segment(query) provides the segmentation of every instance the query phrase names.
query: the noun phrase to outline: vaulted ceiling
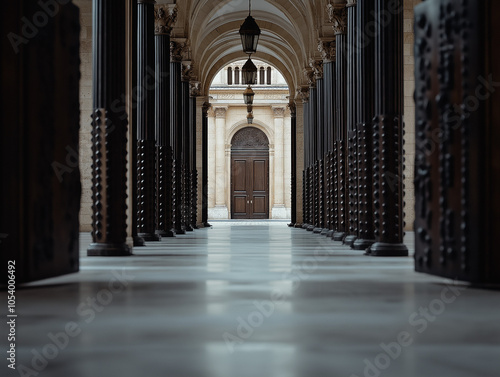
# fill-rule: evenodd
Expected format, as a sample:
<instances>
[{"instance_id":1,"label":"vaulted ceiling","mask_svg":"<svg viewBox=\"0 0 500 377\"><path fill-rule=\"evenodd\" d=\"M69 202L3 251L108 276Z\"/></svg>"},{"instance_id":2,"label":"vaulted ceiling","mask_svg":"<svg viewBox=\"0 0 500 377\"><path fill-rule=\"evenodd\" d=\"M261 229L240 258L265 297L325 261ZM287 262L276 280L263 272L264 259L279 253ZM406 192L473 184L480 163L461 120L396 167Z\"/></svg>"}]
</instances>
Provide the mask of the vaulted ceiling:
<instances>
[{"instance_id":1,"label":"vaulted ceiling","mask_svg":"<svg viewBox=\"0 0 500 377\"><path fill-rule=\"evenodd\" d=\"M319 58L319 53L317 48L319 39L333 39L333 30L325 11L328 0L252 0L252 14L262 31L257 52L254 57L272 64L281 71L289 85L292 94L297 88L306 83L303 73L304 68L309 67L309 58ZM178 19L172 34L173 38L188 38L191 47L192 59L194 63L194 73L202 84L202 90L206 94L213 78L218 71L228 63L245 58L238 31L243 21L248 15L249 0L160 0L156 3L177 3ZM345 0L331 0L332 3L345 3Z\"/></svg>"}]
</instances>

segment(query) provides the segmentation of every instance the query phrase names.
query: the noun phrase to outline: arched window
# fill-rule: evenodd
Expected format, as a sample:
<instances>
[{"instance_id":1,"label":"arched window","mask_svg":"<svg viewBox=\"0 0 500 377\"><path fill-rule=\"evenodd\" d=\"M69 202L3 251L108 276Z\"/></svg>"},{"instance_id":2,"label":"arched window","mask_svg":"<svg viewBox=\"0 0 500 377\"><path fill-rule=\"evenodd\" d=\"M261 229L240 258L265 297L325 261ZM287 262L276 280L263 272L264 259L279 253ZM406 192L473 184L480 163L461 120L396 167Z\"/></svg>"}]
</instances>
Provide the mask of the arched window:
<instances>
[{"instance_id":1,"label":"arched window","mask_svg":"<svg viewBox=\"0 0 500 377\"><path fill-rule=\"evenodd\" d=\"M271 67L268 67L267 70L267 85L271 85L272 81L272 75L271 77L272 72L271 74L272 70Z\"/></svg>"},{"instance_id":2,"label":"arched window","mask_svg":"<svg viewBox=\"0 0 500 377\"><path fill-rule=\"evenodd\" d=\"M227 74L227 81L228 85L232 85L233 83L233 72L232 67L228 67Z\"/></svg>"},{"instance_id":3,"label":"arched window","mask_svg":"<svg viewBox=\"0 0 500 377\"><path fill-rule=\"evenodd\" d=\"M240 71L239 67L236 67L235 70L235 79L234 81L235 85L239 85L240 83Z\"/></svg>"},{"instance_id":4,"label":"arched window","mask_svg":"<svg viewBox=\"0 0 500 377\"><path fill-rule=\"evenodd\" d=\"M260 79L259 83L260 85L264 85L265 83L265 71L264 67L261 67L260 70Z\"/></svg>"}]
</instances>

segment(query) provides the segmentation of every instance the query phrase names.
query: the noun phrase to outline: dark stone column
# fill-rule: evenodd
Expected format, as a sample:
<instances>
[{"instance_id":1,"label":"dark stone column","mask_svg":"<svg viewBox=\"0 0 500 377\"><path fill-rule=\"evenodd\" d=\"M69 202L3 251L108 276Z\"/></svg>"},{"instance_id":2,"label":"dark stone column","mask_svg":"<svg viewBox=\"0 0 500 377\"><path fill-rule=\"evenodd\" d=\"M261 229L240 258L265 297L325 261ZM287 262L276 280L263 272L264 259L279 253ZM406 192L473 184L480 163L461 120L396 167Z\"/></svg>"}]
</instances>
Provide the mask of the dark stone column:
<instances>
[{"instance_id":1,"label":"dark stone column","mask_svg":"<svg viewBox=\"0 0 500 377\"><path fill-rule=\"evenodd\" d=\"M374 16L375 4L373 0L357 0L357 12L358 24L357 47L359 52L357 62L357 77L362 79L357 81L357 91L358 105L357 109L358 117L357 131L358 135L358 157L359 191L358 209L359 217L358 239L352 245L353 249L362 250L366 249L374 243L373 212L373 136L372 123L374 115L374 105L375 101L374 88L374 76L375 44L373 34L368 25L374 25Z\"/></svg>"},{"instance_id":2,"label":"dark stone column","mask_svg":"<svg viewBox=\"0 0 500 377\"><path fill-rule=\"evenodd\" d=\"M372 256L408 256L408 249L403 243L404 230L403 193L403 90L403 0L376 0L376 17L382 14L391 14L392 16L387 24L377 23L377 31L375 39L375 113L373 138L374 168L374 205L375 242L369 249ZM394 10L395 3L399 7L399 11Z\"/></svg>"},{"instance_id":3,"label":"dark stone column","mask_svg":"<svg viewBox=\"0 0 500 377\"><path fill-rule=\"evenodd\" d=\"M175 233L173 223L173 205L172 201L173 193L173 153L170 126L170 33L177 17L177 8L158 6L155 11L155 20L156 82L155 115L157 151L157 232L160 236L169 237L174 237Z\"/></svg>"},{"instance_id":4,"label":"dark stone column","mask_svg":"<svg viewBox=\"0 0 500 377\"><path fill-rule=\"evenodd\" d=\"M310 130L309 107L309 88L302 88L299 92L300 97L302 98L303 104L304 139L304 161L303 184L303 222L302 229L308 229L311 223L311 214L310 207L311 209L310 196L310 167L311 163L310 148Z\"/></svg>"},{"instance_id":5,"label":"dark stone column","mask_svg":"<svg viewBox=\"0 0 500 377\"><path fill-rule=\"evenodd\" d=\"M207 102L205 102L202 109L202 223L204 227L208 227L212 226L208 223L208 111L210 108L210 104Z\"/></svg>"},{"instance_id":6,"label":"dark stone column","mask_svg":"<svg viewBox=\"0 0 500 377\"><path fill-rule=\"evenodd\" d=\"M334 24L334 29L336 36L336 118L334 141L334 166L336 217L336 228L333 235L333 239L337 241L343 241L346 235L346 189L347 185L346 181L347 165L346 147L347 127L347 58L346 54L347 46L347 10L344 3L329 7L329 15L331 20Z\"/></svg>"},{"instance_id":7,"label":"dark stone column","mask_svg":"<svg viewBox=\"0 0 500 377\"><path fill-rule=\"evenodd\" d=\"M127 184L126 176L127 172L127 114L122 111L114 110L113 103L119 100L126 91L125 56L125 7L123 2L118 0L93 0L93 87L92 146L93 156L92 171L93 229L92 233L93 241L88 248L88 256L126 256L132 253L126 242L127 232L126 198Z\"/></svg>"},{"instance_id":8,"label":"dark stone column","mask_svg":"<svg viewBox=\"0 0 500 377\"><path fill-rule=\"evenodd\" d=\"M189 152L190 156L191 186L191 211L190 224L193 229L198 229L197 223L198 203L198 173L196 161L197 161L197 121L196 116L197 98L200 94L200 82L190 82L190 107L189 111L190 127L190 145Z\"/></svg>"},{"instance_id":9,"label":"dark stone column","mask_svg":"<svg viewBox=\"0 0 500 377\"><path fill-rule=\"evenodd\" d=\"M335 69L336 47L335 41L320 41L318 48L322 55L323 59L324 104L324 132L323 139L325 154L325 178L326 182L325 193L325 199L326 225L327 231L323 233L328 237L332 237L335 226L335 212L336 208L335 201L335 191L334 186L335 182L334 175L334 157L333 153L334 147L334 132L336 111L335 110L335 94L336 86Z\"/></svg>"},{"instance_id":10,"label":"dark stone column","mask_svg":"<svg viewBox=\"0 0 500 377\"><path fill-rule=\"evenodd\" d=\"M192 70L191 62L184 61L182 67L181 94L181 111L182 145L183 179L182 209L185 229L190 232L194 230L191 223L192 203L192 173L191 164L192 164L190 151L192 138L191 140L190 105L190 78Z\"/></svg>"},{"instance_id":11,"label":"dark stone column","mask_svg":"<svg viewBox=\"0 0 500 377\"><path fill-rule=\"evenodd\" d=\"M146 241L157 241L161 238L156 232L156 147L154 118L155 114L155 74L154 15L154 0L138 0L138 38L137 85L140 94L137 103L137 168L138 212L137 219L138 235Z\"/></svg>"},{"instance_id":12,"label":"dark stone column","mask_svg":"<svg viewBox=\"0 0 500 377\"><path fill-rule=\"evenodd\" d=\"M357 77L356 63L357 59L356 37L357 31L356 4L356 0L348 0L347 9L348 16L347 31L347 99L347 184L346 192L347 194L347 223L346 236L344 240L344 244L351 246L357 237L358 229L358 167L357 163L358 147L357 120L357 97L356 93L357 89L357 82L363 78Z\"/></svg>"},{"instance_id":13,"label":"dark stone column","mask_svg":"<svg viewBox=\"0 0 500 377\"><path fill-rule=\"evenodd\" d=\"M317 147L317 90L313 71L307 71L309 80L309 104L308 108L309 122L308 126L309 130L309 156L310 168L308 181L309 183L309 200L310 222L307 231L314 231L318 226L319 217L318 216L318 170Z\"/></svg>"},{"instance_id":14,"label":"dark stone column","mask_svg":"<svg viewBox=\"0 0 500 377\"><path fill-rule=\"evenodd\" d=\"M291 227L295 227L297 223L297 202L296 198L297 194L297 175L296 171L297 167L297 134L296 136L297 128L296 109L296 105L294 101L291 101L288 106L290 110L291 118L291 223L287 225Z\"/></svg>"},{"instance_id":15,"label":"dark stone column","mask_svg":"<svg viewBox=\"0 0 500 377\"><path fill-rule=\"evenodd\" d=\"M176 234L186 234L184 215L183 203L184 173L185 168L183 158L183 147L182 110L181 67L183 44L177 42L171 41L171 58L170 69L171 73L170 80L170 112L171 135L174 154L174 227Z\"/></svg>"}]
</instances>

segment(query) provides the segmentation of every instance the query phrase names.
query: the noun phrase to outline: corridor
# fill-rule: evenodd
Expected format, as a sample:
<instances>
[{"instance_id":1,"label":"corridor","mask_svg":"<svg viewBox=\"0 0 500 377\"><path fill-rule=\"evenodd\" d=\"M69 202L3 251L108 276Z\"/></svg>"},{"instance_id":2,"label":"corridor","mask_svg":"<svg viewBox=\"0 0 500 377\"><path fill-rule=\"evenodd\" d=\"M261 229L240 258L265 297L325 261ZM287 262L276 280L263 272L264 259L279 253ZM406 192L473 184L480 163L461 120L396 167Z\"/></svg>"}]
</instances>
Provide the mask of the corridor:
<instances>
[{"instance_id":1,"label":"corridor","mask_svg":"<svg viewBox=\"0 0 500 377\"><path fill-rule=\"evenodd\" d=\"M475 289L440 278L413 272L413 258L370 258L330 240L300 229L288 228L283 221L214 221L212 227L134 249L134 256L117 258L92 258L85 256L91 237L83 233L80 238L81 272L27 284L18 291L18 367L26 366L25 374L52 377L116 377L269 377L315 376L350 377L356 376L427 377L499 377L500 292ZM407 234L405 241L413 256L413 234Z\"/></svg>"}]
</instances>

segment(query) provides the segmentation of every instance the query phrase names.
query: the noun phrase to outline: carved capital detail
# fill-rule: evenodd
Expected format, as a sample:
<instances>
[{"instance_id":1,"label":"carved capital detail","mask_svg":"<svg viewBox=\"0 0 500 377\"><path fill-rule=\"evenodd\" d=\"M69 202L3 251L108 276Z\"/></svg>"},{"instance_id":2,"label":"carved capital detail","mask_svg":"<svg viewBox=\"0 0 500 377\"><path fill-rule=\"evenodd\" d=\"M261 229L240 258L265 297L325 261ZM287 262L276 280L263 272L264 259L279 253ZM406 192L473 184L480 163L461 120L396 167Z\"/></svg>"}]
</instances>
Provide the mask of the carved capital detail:
<instances>
[{"instance_id":1,"label":"carved capital detail","mask_svg":"<svg viewBox=\"0 0 500 377\"><path fill-rule=\"evenodd\" d=\"M329 62L336 61L336 41L319 41L318 47L318 51L321 53L324 63Z\"/></svg>"},{"instance_id":2,"label":"carved capital detail","mask_svg":"<svg viewBox=\"0 0 500 377\"><path fill-rule=\"evenodd\" d=\"M182 80L185 81L192 81L193 77L193 73L194 65L191 61L182 61Z\"/></svg>"},{"instance_id":3,"label":"carved capital detail","mask_svg":"<svg viewBox=\"0 0 500 377\"><path fill-rule=\"evenodd\" d=\"M190 84L190 94L192 97L196 97L201 96L201 82L195 81L191 81Z\"/></svg>"},{"instance_id":4,"label":"carved capital detail","mask_svg":"<svg viewBox=\"0 0 500 377\"><path fill-rule=\"evenodd\" d=\"M296 104L293 100L293 102L291 102L286 106L288 107L292 117L296 116Z\"/></svg>"},{"instance_id":5,"label":"carved capital detail","mask_svg":"<svg viewBox=\"0 0 500 377\"><path fill-rule=\"evenodd\" d=\"M320 60L316 60L311 58L309 61L309 64L311 68L314 75L315 80L321 79L323 76L323 62Z\"/></svg>"},{"instance_id":6,"label":"carved capital detail","mask_svg":"<svg viewBox=\"0 0 500 377\"><path fill-rule=\"evenodd\" d=\"M307 87L304 87L297 89L297 94L296 98L300 99L303 103L307 103L309 100L309 88Z\"/></svg>"},{"instance_id":7,"label":"carved capital detail","mask_svg":"<svg viewBox=\"0 0 500 377\"><path fill-rule=\"evenodd\" d=\"M327 4L327 10L330 22L333 23L333 27L335 34L347 34L347 9L345 4L335 5Z\"/></svg>"},{"instance_id":8,"label":"carved capital detail","mask_svg":"<svg viewBox=\"0 0 500 377\"><path fill-rule=\"evenodd\" d=\"M155 7L155 34L159 35L166 34L170 34L176 21L177 21L177 17L178 11L176 6L168 6L162 5Z\"/></svg>"},{"instance_id":9,"label":"carved capital detail","mask_svg":"<svg viewBox=\"0 0 500 377\"><path fill-rule=\"evenodd\" d=\"M347 5L345 6L349 7L356 6L357 4L357 0L347 0Z\"/></svg>"},{"instance_id":10,"label":"carved capital detail","mask_svg":"<svg viewBox=\"0 0 500 377\"><path fill-rule=\"evenodd\" d=\"M275 118L283 118L285 114L285 107L272 107L273 113Z\"/></svg>"},{"instance_id":11,"label":"carved capital detail","mask_svg":"<svg viewBox=\"0 0 500 377\"><path fill-rule=\"evenodd\" d=\"M215 117L218 118L225 118L226 116L227 111L227 107L217 107L214 109Z\"/></svg>"},{"instance_id":12,"label":"carved capital detail","mask_svg":"<svg viewBox=\"0 0 500 377\"><path fill-rule=\"evenodd\" d=\"M181 62L182 60L182 54L184 47L184 43L177 42L175 41L171 41L170 46L171 61L174 62Z\"/></svg>"},{"instance_id":13,"label":"carved capital detail","mask_svg":"<svg viewBox=\"0 0 500 377\"><path fill-rule=\"evenodd\" d=\"M309 68L304 68L303 73L306 78L307 82L309 86L313 87L316 85L315 78L315 74L313 70Z\"/></svg>"}]
</instances>

